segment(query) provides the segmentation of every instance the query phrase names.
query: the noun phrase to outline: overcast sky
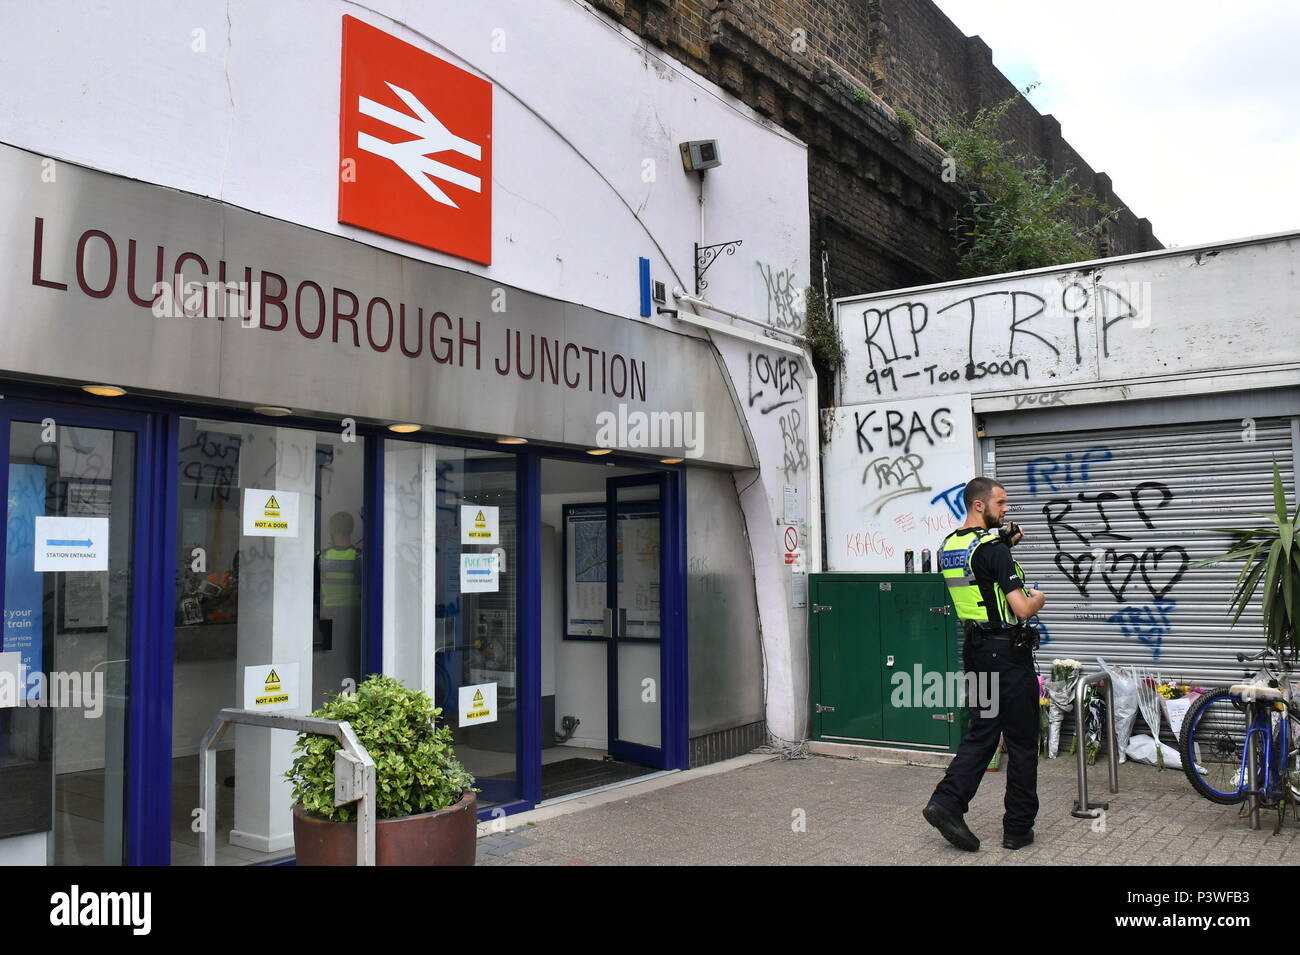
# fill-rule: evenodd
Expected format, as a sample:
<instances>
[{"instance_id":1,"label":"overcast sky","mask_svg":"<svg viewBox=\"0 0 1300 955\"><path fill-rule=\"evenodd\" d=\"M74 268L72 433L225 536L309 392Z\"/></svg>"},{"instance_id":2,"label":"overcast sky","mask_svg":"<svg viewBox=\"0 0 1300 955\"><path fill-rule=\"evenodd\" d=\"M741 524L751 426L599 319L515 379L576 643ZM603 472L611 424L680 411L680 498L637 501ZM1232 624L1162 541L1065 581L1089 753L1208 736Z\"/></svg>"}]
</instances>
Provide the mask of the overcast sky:
<instances>
[{"instance_id":1,"label":"overcast sky","mask_svg":"<svg viewBox=\"0 0 1300 955\"><path fill-rule=\"evenodd\" d=\"M995 65L1018 87L1041 81L1028 98L1040 112L1053 114L1061 123L1063 136L1095 170L1110 174L1115 192L1134 214L1151 220L1156 236L1168 247L1300 229L1300 4L1293 0L1092 0L1082 3L1057 0L935 0L940 8L967 35L979 34L992 49Z\"/></svg>"}]
</instances>

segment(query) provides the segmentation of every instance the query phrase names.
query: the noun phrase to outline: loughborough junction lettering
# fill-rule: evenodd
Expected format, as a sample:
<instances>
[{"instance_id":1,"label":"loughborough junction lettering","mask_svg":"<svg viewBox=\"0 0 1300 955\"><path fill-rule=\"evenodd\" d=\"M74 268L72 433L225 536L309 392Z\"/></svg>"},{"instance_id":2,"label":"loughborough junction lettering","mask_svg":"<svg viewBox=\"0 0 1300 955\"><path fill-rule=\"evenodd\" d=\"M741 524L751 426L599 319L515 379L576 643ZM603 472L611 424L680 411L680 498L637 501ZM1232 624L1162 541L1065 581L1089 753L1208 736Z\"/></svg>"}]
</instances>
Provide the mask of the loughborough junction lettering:
<instances>
[{"instance_id":1,"label":"loughborough junction lettering","mask_svg":"<svg viewBox=\"0 0 1300 955\"><path fill-rule=\"evenodd\" d=\"M505 327L503 337L485 340L481 322L421 304L396 303L384 295L361 295L347 288L309 278L293 281L269 268L251 265L231 269L225 260L212 262L194 251L176 251L157 244L150 253L135 238L121 239L101 229L87 229L78 237L67 274L56 273L48 264L44 218L34 217L31 285L62 293L75 289L92 300L122 297L167 321L233 321L254 329L380 353L396 352L409 359L430 358L434 364L495 371L498 375L645 402L647 396L647 361L575 342ZM204 279L184 282L185 270Z\"/></svg>"}]
</instances>

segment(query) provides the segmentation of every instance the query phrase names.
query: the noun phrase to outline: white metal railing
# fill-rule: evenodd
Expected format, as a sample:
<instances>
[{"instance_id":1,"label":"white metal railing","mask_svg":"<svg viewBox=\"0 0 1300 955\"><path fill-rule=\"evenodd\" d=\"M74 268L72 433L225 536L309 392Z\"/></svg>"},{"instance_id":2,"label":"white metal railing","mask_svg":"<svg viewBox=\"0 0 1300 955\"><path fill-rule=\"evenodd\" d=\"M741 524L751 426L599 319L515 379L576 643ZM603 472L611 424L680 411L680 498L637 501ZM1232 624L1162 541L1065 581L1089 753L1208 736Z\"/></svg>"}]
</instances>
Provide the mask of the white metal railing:
<instances>
[{"instance_id":1,"label":"white metal railing","mask_svg":"<svg viewBox=\"0 0 1300 955\"><path fill-rule=\"evenodd\" d=\"M348 722L278 713L264 713L238 708L224 708L217 715L203 739L200 749L200 812L202 840L202 865L216 865L216 760L213 748L222 738L230 725L236 724L265 727L336 738L343 746L335 753L335 806L358 801L357 840L357 865L375 866L376 802L374 761L359 741Z\"/></svg>"}]
</instances>

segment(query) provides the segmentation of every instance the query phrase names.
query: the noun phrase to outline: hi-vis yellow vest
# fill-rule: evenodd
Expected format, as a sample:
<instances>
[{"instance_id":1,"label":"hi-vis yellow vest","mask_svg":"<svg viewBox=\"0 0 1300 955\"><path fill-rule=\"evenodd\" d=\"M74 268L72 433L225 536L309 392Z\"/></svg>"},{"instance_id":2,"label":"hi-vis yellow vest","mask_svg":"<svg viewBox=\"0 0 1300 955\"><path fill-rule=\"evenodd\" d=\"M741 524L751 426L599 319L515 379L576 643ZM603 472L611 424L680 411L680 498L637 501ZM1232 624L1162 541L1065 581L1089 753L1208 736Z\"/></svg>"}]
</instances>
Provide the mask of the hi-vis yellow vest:
<instances>
[{"instance_id":1,"label":"hi-vis yellow vest","mask_svg":"<svg viewBox=\"0 0 1300 955\"><path fill-rule=\"evenodd\" d=\"M331 547L325 551L322 559L321 602L324 607L358 606L361 600L360 559L359 549L354 547L343 548Z\"/></svg>"},{"instance_id":2,"label":"hi-vis yellow vest","mask_svg":"<svg viewBox=\"0 0 1300 955\"><path fill-rule=\"evenodd\" d=\"M984 623L1014 625L1018 619L1010 608L1006 595L998 582L993 581L991 586L997 602L997 608L987 608L971 567L976 548L1000 539L999 533L993 529L967 536L953 532L944 538L939 555L939 567L960 619ZM1023 581L1023 572L1019 564L1013 561L1017 573Z\"/></svg>"}]
</instances>

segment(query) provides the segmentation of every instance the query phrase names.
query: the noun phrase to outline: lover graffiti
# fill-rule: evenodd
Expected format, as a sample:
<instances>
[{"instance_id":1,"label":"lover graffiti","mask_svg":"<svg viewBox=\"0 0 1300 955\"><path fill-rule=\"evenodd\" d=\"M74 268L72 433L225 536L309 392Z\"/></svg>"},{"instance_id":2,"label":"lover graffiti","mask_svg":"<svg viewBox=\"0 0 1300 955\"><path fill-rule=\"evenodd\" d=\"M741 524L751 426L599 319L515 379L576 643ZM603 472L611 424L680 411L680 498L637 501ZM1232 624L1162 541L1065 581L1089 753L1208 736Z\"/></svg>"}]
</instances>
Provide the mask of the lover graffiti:
<instances>
[{"instance_id":1,"label":"lover graffiti","mask_svg":"<svg viewBox=\"0 0 1300 955\"><path fill-rule=\"evenodd\" d=\"M798 405L805 399L803 374L798 357L781 355L774 358L762 353L750 353L747 358L748 395L747 407L758 411L763 416L779 411L777 419L782 441L783 455L783 468L789 476L808 468L809 458L804 414Z\"/></svg>"}]
</instances>

